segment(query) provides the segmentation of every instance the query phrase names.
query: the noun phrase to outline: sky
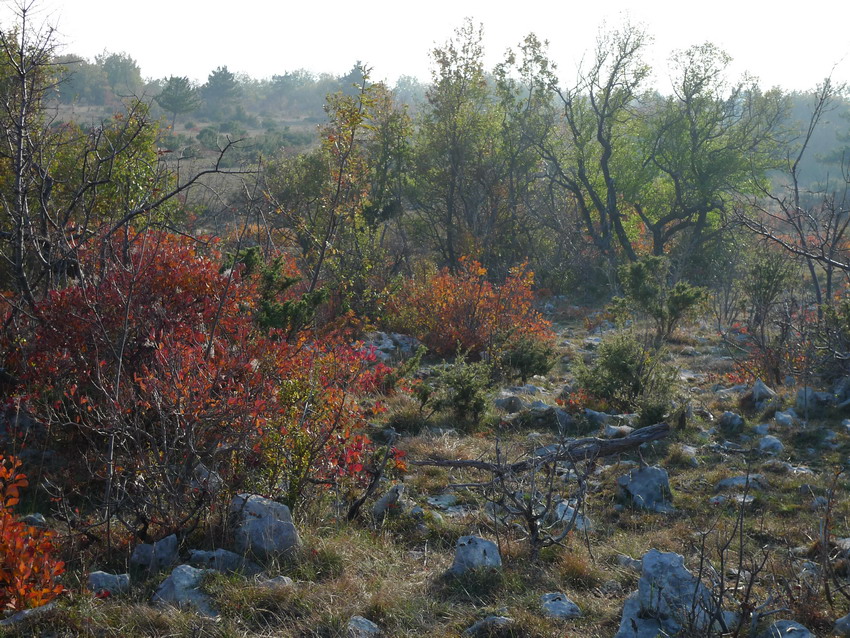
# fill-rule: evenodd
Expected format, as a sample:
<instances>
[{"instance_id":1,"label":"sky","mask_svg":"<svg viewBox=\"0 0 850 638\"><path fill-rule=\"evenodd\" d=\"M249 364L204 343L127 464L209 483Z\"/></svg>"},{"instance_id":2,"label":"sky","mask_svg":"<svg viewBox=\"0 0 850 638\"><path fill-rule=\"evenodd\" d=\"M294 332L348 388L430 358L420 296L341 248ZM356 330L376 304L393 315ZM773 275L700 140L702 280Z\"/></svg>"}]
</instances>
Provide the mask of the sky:
<instances>
[{"instance_id":1,"label":"sky","mask_svg":"<svg viewBox=\"0 0 850 638\"><path fill-rule=\"evenodd\" d=\"M416 2L313 0L203 0L36 0L36 20L56 26L62 51L91 59L104 51L129 53L139 64L146 79L180 75L202 83L211 70L221 65L259 79L302 68L317 73L345 74L358 59L372 68L372 78L393 84L400 75L412 75L426 82L430 80L430 50L446 42L467 17L483 25L487 67L491 68L530 31L549 42L549 51L564 80L573 79L582 58L593 50L600 28L614 28L626 22L643 25L654 40L647 59L657 72L657 85L663 88L670 52L711 40L735 59L729 73L733 78L745 71L758 77L763 87L781 86L789 90L809 90L829 74L838 82L850 82L850 3L840 0L811 0L796 4L755 0L714 0L708 3L659 0L561 0L505 2L498 0L428 0ZM16 1L1 0L0 25L10 26L9 11Z\"/></svg>"}]
</instances>

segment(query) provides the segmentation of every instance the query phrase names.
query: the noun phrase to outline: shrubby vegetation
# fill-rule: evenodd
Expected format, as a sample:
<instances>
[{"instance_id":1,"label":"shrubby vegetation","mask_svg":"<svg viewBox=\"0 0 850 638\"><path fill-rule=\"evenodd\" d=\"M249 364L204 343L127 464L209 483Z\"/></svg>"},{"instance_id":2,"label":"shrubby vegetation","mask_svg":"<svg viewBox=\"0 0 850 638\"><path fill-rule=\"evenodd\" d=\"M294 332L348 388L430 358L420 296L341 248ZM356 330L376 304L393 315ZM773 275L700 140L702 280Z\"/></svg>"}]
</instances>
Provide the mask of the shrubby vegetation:
<instances>
[{"instance_id":1,"label":"shrubby vegetation","mask_svg":"<svg viewBox=\"0 0 850 638\"><path fill-rule=\"evenodd\" d=\"M531 34L493 70L484 68L483 32L468 21L432 53L433 75L427 88L408 78L393 88L374 82L360 63L342 78L295 71L257 82L218 66L201 87L180 76L146 83L130 55L106 53L90 63L60 56L48 34L13 28L0 30L0 294L1 486L0 605L17 610L46 603L64 591L58 576L99 562L123 567L132 546L172 535L213 546L233 532L226 507L235 493L258 492L290 507L297 519L340 535L280 567L311 580L351 578L338 555L360 550L377 564L384 540L408 558L423 546L444 551L469 530L424 514L418 519L374 514L375 534L360 509L393 477L428 494L455 484L461 510L488 501L490 515L476 524L498 535L508 556L524 552L509 518L519 511L531 544L528 572L443 579L435 587L436 607L400 615L393 591L369 600L373 615L408 630L421 620L449 617L445 604L488 601L494 590L514 593L541 581L552 587L616 588L557 545L567 543L590 490L610 504L615 496L589 483L596 459L558 457L563 440L538 448L537 439L599 430L587 409L638 414L634 427L676 418L681 438L712 416L683 390L673 358L707 340L735 365L706 371L703 386L764 381L787 395L771 403L743 402L749 419L774 414L796 389L828 388L828 417L846 400L850 334L847 169L819 171L811 156L822 142L821 116L832 105L846 107L844 88L823 82L797 141L788 114L803 98L761 88L749 79L724 80L729 57L710 44L673 55L674 91L665 96L649 87L650 70L641 57L648 34L629 24L604 36L574 85L563 85L543 43ZM513 454L534 458L480 483L437 466L408 474L398 434L465 435L455 443L411 437L420 456L455 454L474 465L495 437L497 469ZM320 622L327 634L343 629L294 594L261 594L249 588L235 598L258 596L289 622ZM641 454L662 455L668 467L693 468L683 437L675 448L645 447ZM17 513L47 507L55 532L24 526ZM640 528L639 517L618 513L605 522L615 532ZM219 577L207 584L225 606L232 583ZM803 589L787 585L786 603L803 613ZM734 514L740 564L746 548L743 515ZM71 106L96 109L101 123L71 117ZM571 330L583 318L590 342L577 343ZM704 518L703 546L722 524ZM411 347L381 350L399 332ZM18 495L29 476L32 498L24 509ZM802 432L801 448L818 438ZM820 528L828 545L831 519ZM684 328L700 322L697 338Z\"/></svg>"}]
</instances>

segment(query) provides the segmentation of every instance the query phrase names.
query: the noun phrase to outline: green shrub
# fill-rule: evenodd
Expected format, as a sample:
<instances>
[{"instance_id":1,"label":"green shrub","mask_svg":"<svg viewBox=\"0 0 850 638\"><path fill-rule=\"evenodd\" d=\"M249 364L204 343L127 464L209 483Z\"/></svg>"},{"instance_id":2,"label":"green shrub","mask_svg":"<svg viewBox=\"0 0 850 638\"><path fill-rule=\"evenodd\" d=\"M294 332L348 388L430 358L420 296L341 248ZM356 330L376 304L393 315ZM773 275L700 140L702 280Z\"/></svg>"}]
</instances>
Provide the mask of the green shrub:
<instances>
[{"instance_id":1,"label":"green shrub","mask_svg":"<svg viewBox=\"0 0 850 638\"><path fill-rule=\"evenodd\" d=\"M556 360L554 350L550 342L537 339L527 336L523 336L511 344L502 352L499 363L502 370L512 372L514 376L519 376L524 384L528 377L535 375L545 375L550 371Z\"/></svg>"},{"instance_id":2,"label":"green shrub","mask_svg":"<svg viewBox=\"0 0 850 638\"><path fill-rule=\"evenodd\" d=\"M657 423L669 408L676 376L674 368L662 362L663 353L656 349L647 347L629 333L620 333L606 340L600 345L597 359L589 365L579 359L573 368L579 386L592 396L605 400L612 408L623 411L637 411L641 413L641 422L653 420Z\"/></svg>"},{"instance_id":3,"label":"green shrub","mask_svg":"<svg viewBox=\"0 0 850 638\"><path fill-rule=\"evenodd\" d=\"M707 291L683 281L670 285L669 261L665 257L647 256L636 262L623 265L618 271L624 295L614 299L613 306L617 314L645 316L651 319L655 325L655 344L658 345L669 338L681 321L696 314L707 300Z\"/></svg>"}]
</instances>

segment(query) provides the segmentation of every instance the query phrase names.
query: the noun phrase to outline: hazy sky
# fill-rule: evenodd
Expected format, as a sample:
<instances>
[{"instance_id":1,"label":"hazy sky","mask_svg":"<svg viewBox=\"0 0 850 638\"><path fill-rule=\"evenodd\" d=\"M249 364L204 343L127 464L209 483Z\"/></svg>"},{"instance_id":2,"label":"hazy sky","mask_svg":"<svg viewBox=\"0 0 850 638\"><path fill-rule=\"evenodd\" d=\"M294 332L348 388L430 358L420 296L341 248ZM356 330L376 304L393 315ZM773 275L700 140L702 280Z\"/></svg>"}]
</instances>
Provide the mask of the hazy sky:
<instances>
[{"instance_id":1,"label":"hazy sky","mask_svg":"<svg viewBox=\"0 0 850 638\"><path fill-rule=\"evenodd\" d=\"M620 25L626 16L634 23L643 23L654 37L652 64L666 77L664 66L670 51L709 40L723 47L735 60L734 72L748 71L759 77L763 86L779 85L791 89L809 89L831 72L839 81L850 81L850 4L844 0L810 0L796 4L747 0L716 0L709 2L675 2L664 0L554 0L523 0L505 3L498 0L427 0L414 2L314 0L204 0L38 0L39 17L57 26L65 52L91 58L104 50L128 53L138 61L146 78L185 75L201 82L219 64L260 79L302 67L315 72L345 73L359 59L373 67L373 78L394 81L400 75L414 75L425 81L430 79L429 50L447 40L467 16L484 25L488 67L499 61L507 47L516 45L529 31L549 40L551 57L558 63L562 77L572 77L582 54L591 51L601 24ZM7 8L1 24L10 25Z\"/></svg>"}]
</instances>

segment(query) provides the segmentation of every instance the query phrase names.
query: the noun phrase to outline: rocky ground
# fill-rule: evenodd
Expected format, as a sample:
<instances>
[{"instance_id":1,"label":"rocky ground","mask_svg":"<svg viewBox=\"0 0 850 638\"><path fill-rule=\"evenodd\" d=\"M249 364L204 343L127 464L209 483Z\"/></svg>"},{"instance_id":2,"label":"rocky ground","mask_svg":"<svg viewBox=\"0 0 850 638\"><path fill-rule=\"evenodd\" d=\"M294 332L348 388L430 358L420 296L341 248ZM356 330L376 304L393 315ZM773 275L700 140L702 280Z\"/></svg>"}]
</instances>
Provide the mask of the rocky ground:
<instances>
[{"instance_id":1,"label":"rocky ground","mask_svg":"<svg viewBox=\"0 0 850 638\"><path fill-rule=\"evenodd\" d=\"M70 594L26 617L3 620L2 635L171 636L571 636L637 638L660 636L850 636L850 509L845 472L850 443L850 383L821 388L730 382L733 362L726 347L705 327L692 329L668 346L667 362L679 369L675 405L663 430L640 429L635 416L578 408L570 402L575 383L569 363L580 357L589 361L613 327L604 324L589 334L583 323L567 322L558 326L562 361L549 376L530 379L529 383L494 389L487 414L476 426L454 427L450 418L419 421L397 417L412 412L411 398L388 398L389 411L375 427L375 437L395 435L410 460L407 475L383 483L357 520L349 522L328 502L293 518L287 507L256 495L241 495L231 501L227 534L167 539L134 548L125 574L92 560L90 570L66 575Z\"/></svg>"}]
</instances>

